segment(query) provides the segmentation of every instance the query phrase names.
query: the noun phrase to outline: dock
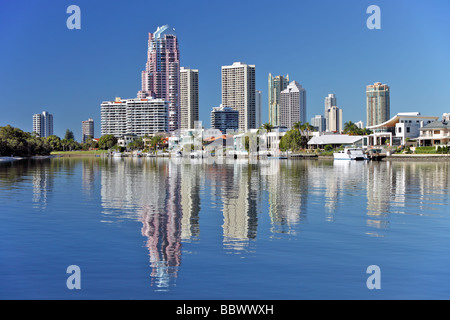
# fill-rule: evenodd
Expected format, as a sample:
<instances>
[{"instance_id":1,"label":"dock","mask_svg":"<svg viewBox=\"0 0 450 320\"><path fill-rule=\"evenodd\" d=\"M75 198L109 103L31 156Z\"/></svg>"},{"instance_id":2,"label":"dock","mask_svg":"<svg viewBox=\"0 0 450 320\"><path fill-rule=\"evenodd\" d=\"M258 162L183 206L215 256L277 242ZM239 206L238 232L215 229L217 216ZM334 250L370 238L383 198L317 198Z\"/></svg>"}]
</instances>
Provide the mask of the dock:
<instances>
[{"instance_id":1,"label":"dock","mask_svg":"<svg viewBox=\"0 0 450 320\"><path fill-rule=\"evenodd\" d=\"M301 154L290 154L288 155L288 159L317 159L318 157L318 155L313 153L306 153L308 154L303 153Z\"/></svg>"}]
</instances>

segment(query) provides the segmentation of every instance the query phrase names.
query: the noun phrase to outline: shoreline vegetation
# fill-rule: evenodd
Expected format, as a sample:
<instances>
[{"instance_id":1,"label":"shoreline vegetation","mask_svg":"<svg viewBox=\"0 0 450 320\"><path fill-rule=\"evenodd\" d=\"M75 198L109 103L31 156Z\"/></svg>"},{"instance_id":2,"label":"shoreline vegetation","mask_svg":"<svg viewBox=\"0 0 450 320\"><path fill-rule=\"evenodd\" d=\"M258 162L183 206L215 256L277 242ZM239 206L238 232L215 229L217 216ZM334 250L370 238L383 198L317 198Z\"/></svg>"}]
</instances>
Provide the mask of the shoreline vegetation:
<instances>
[{"instance_id":1,"label":"shoreline vegetation","mask_svg":"<svg viewBox=\"0 0 450 320\"><path fill-rule=\"evenodd\" d=\"M44 159L60 157L104 157L110 155L112 151L123 151L124 148L118 148L116 138L110 135L106 135L101 137L98 142L93 139L83 144L74 141L72 132L67 130L65 138L61 139L54 135L44 138L39 137L32 133L25 132L17 128L8 125L4 127L0 127L0 162L8 162L26 159ZM396 160L431 161L450 160L449 146L442 147L432 147L398 148L381 160L385 161ZM297 144L295 144L297 151L290 151L288 159L333 159L333 153L336 151L330 146L325 146L325 150L299 150ZM164 152L161 155L156 152L159 149L161 137L157 136L154 143L151 144L151 149L155 152L152 157L171 157L170 153ZM143 143L136 143L132 145L132 151L136 151L143 147ZM282 139L283 145L283 149L292 149L287 147L291 139ZM293 130L294 133L299 130Z\"/></svg>"}]
</instances>

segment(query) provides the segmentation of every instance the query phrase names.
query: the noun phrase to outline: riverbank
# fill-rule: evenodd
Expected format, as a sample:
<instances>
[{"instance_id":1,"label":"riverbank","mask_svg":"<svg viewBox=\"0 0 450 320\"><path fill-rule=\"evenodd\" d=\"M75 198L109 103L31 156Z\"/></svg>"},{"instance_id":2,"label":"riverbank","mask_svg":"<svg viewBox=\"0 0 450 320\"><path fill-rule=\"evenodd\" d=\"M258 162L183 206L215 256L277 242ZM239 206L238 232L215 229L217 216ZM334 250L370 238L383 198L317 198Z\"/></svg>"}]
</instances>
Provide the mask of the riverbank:
<instances>
[{"instance_id":1,"label":"riverbank","mask_svg":"<svg viewBox=\"0 0 450 320\"><path fill-rule=\"evenodd\" d=\"M432 162L437 161L449 161L450 159L450 154L393 154L389 156L388 156L383 159L383 161L428 161Z\"/></svg>"},{"instance_id":2,"label":"riverbank","mask_svg":"<svg viewBox=\"0 0 450 320\"><path fill-rule=\"evenodd\" d=\"M108 150L96 150L94 151L56 151L51 153L51 156L58 157L81 157L79 156L86 157L84 156L91 157L97 157L108 154Z\"/></svg>"}]
</instances>

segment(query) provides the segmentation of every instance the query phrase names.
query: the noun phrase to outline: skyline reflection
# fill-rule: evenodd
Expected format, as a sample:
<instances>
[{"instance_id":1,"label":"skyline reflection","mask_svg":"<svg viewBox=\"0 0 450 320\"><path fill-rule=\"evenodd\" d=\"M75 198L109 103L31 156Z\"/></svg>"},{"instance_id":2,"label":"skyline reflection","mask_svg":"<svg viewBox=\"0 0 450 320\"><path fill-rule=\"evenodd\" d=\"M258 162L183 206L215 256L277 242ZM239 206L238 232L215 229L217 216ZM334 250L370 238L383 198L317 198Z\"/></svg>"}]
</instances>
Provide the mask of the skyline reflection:
<instances>
[{"instance_id":1,"label":"skyline reflection","mask_svg":"<svg viewBox=\"0 0 450 320\"><path fill-rule=\"evenodd\" d=\"M449 205L449 162L346 162L319 160L271 160L254 163L239 160L212 163L196 159L168 159L142 158L112 159L94 158L89 159L54 159L50 161L28 161L11 165L0 165L0 189L6 194L26 181L30 181L30 201L33 209L43 211L51 205L50 201L69 178L59 172L68 173L80 182L81 201L101 201L101 211L98 218L100 222L121 223L131 220L140 222L144 245L149 255L150 285L161 290L173 286L179 275L183 256L192 251L191 247L208 240L202 237L202 231L216 230L222 246L226 253L239 254L254 252L256 240L265 238L296 237L307 225L323 221L337 224L352 215L361 218L351 222L365 227L365 236L388 237L395 215L432 215L438 205ZM211 226L211 221L220 221L218 225ZM187 246L189 250L183 251L183 246Z\"/></svg>"}]
</instances>

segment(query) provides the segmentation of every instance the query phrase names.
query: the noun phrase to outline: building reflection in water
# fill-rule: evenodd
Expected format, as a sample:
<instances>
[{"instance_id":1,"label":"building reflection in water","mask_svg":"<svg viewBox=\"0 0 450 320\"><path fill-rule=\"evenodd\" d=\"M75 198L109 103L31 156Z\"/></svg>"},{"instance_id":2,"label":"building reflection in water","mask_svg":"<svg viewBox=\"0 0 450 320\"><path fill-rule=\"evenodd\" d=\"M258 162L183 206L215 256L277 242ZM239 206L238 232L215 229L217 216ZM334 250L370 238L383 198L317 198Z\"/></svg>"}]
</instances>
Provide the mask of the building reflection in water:
<instances>
[{"instance_id":1,"label":"building reflection in water","mask_svg":"<svg viewBox=\"0 0 450 320\"><path fill-rule=\"evenodd\" d=\"M225 248L229 249L240 250L247 246L248 240L256 237L257 227L257 209L256 204L257 202L255 185L258 184L258 170L256 165L244 165L241 163L237 162L233 165L226 165L222 175L222 186L220 194L223 202L222 213L223 211L223 240Z\"/></svg>"},{"instance_id":2,"label":"building reflection in water","mask_svg":"<svg viewBox=\"0 0 450 320\"><path fill-rule=\"evenodd\" d=\"M165 288L173 284L178 275L183 243L200 241L200 209L206 214L221 213L222 219L223 247L230 253L243 253L258 235L259 214L267 212L270 218L269 235L273 237L280 234L295 235L299 230L298 225L307 220L307 208L318 208L316 212L322 213L325 208L325 221L334 222L337 214L361 214L368 228L366 234L373 236L385 236L392 213L407 214L412 210L408 203L409 197L419 197L426 210L431 198L439 196L439 191L429 196L430 190L448 190L448 165L377 162L368 162L272 161L253 164L243 160L211 164L206 161L189 159L109 159L110 165L102 170L102 200L104 219L108 220L125 218L138 219L142 222L142 234L147 238L146 243L150 256L151 284L158 288ZM86 168L82 174L91 182L91 169ZM208 204L202 205L202 196L206 197ZM448 194L443 191L442 198ZM210 215L207 219L216 219Z\"/></svg>"}]
</instances>

